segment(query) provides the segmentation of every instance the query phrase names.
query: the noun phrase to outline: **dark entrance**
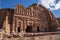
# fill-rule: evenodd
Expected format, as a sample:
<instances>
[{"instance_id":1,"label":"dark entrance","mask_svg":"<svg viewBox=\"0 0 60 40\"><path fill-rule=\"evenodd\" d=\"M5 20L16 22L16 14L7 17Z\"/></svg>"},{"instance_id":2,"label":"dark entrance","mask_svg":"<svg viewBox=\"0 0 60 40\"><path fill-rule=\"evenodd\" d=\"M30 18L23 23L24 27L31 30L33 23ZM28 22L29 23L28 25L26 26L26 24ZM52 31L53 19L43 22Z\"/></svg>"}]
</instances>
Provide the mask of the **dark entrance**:
<instances>
[{"instance_id":1,"label":"dark entrance","mask_svg":"<svg viewBox=\"0 0 60 40\"><path fill-rule=\"evenodd\" d=\"M27 32L32 32L32 26L27 26L26 31Z\"/></svg>"},{"instance_id":2,"label":"dark entrance","mask_svg":"<svg viewBox=\"0 0 60 40\"><path fill-rule=\"evenodd\" d=\"M39 27L37 27L37 32L40 32Z\"/></svg>"},{"instance_id":3,"label":"dark entrance","mask_svg":"<svg viewBox=\"0 0 60 40\"><path fill-rule=\"evenodd\" d=\"M18 27L18 32L20 32L20 27Z\"/></svg>"}]
</instances>

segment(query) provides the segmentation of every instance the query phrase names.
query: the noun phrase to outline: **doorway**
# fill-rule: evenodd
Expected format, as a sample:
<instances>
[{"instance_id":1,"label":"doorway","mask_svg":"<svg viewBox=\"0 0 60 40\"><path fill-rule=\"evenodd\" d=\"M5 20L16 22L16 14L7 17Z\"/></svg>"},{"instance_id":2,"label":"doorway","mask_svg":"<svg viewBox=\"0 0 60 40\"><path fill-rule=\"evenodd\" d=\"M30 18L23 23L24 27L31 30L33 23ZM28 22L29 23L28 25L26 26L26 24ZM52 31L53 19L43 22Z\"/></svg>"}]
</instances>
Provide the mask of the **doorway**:
<instances>
[{"instance_id":1,"label":"doorway","mask_svg":"<svg viewBox=\"0 0 60 40\"><path fill-rule=\"evenodd\" d=\"M18 27L18 32L21 32L20 27Z\"/></svg>"},{"instance_id":2,"label":"doorway","mask_svg":"<svg viewBox=\"0 0 60 40\"><path fill-rule=\"evenodd\" d=\"M39 27L38 25L37 28L37 32L40 32Z\"/></svg>"},{"instance_id":3,"label":"doorway","mask_svg":"<svg viewBox=\"0 0 60 40\"><path fill-rule=\"evenodd\" d=\"M32 26L27 26L26 31L27 32L32 32Z\"/></svg>"}]
</instances>

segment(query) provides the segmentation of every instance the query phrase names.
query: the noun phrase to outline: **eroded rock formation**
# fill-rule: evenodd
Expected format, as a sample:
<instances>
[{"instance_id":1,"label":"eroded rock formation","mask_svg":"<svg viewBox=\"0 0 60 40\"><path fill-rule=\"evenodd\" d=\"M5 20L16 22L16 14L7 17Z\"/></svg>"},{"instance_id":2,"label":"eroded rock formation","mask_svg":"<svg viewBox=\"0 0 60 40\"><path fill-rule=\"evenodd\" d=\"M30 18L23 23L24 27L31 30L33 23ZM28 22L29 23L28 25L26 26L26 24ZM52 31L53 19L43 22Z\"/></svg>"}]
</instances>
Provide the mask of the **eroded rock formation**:
<instances>
[{"instance_id":1,"label":"eroded rock formation","mask_svg":"<svg viewBox=\"0 0 60 40\"><path fill-rule=\"evenodd\" d=\"M57 19L59 23L60 26L60 18L57 18Z\"/></svg>"},{"instance_id":2,"label":"eroded rock formation","mask_svg":"<svg viewBox=\"0 0 60 40\"><path fill-rule=\"evenodd\" d=\"M4 25L4 21L7 21L6 20L6 16L8 16L7 20L8 18L7 22L8 21L8 22L10 30L10 32L14 32L18 33L23 32L48 32L57 31L57 29L59 26L59 24L57 20L54 16L52 12L47 10L46 8L41 5L36 4L32 4L32 5L27 8L26 8L21 5L17 5L13 8L15 9L0 9L0 28L3 28L1 29L5 28L6 31L6 28L2 25ZM6 23L6 22L5 22L5 23Z\"/></svg>"}]
</instances>

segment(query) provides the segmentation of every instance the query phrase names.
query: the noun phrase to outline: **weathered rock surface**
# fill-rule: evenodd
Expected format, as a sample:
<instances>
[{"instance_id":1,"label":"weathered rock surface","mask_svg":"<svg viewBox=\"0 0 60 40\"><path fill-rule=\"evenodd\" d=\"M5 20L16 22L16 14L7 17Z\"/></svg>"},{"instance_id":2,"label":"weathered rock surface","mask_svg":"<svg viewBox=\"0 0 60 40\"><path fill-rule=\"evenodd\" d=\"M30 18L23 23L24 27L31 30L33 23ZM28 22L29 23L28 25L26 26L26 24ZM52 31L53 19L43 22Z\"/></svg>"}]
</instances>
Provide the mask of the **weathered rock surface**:
<instances>
[{"instance_id":1,"label":"weathered rock surface","mask_svg":"<svg viewBox=\"0 0 60 40\"><path fill-rule=\"evenodd\" d=\"M52 12L48 11L46 8L41 5L36 4L32 4L29 8L24 8L22 9L26 9L24 13L25 13L27 9L29 10L30 8L30 10L35 12L33 12L34 14L33 15L35 16L32 16L39 19L37 20L34 19L33 22L36 21L40 23L37 23L37 27L39 24L39 30L45 32L51 32L49 31L53 32L51 31L57 31L57 29L59 26L59 24L57 20L54 16ZM10 29L12 29L13 26L12 26L14 19L13 21L14 16L13 16L15 12L14 10L16 9L11 10L13 9L0 9L0 28L2 29L3 28L3 24L6 17L8 14L8 20L10 25ZM25 20L24 18L20 18L20 19ZM29 19L29 20L33 20L31 19L33 18ZM27 15L25 14L24 14L25 16ZM17 15L16 19L18 17ZM31 17L30 15L29 18ZM11 31L13 30L9 30ZM18 8L19 8L19 7L18 6ZM31 12L30 13L31 15ZM17 14L17 13L16 12L16 14ZM15 24L16 24L16 23L15 22ZM34 28L34 27L33 26L33 28ZM35 31L36 31L36 30L35 29Z\"/></svg>"},{"instance_id":2,"label":"weathered rock surface","mask_svg":"<svg viewBox=\"0 0 60 40\"><path fill-rule=\"evenodd\" d=\"M59 23L59 27L60 25L60 18L57 18L57 19Z\"/></svg>"},{"instance_id":3,"label":"weathered rock surface","mask_svg":"<svg viewBox=\"0 0 60 40\"><path fill-rule=\"evenodd\" d=\"M8 15L8 19L10 20L8 20L11 27L12 27L13 19L14 10L13 9L5 8L4 9L0 9L0 29L3 29L3 25L5 20L6 20L6 16Z\"/></svg>"},{"instance_id":4,"label":"weathered rock surface","mask_svg":"<svg viewBox=\"0 0 60 40\"><path fill-rule=\"evenodd\" d=\"M52 12L50 11L49 11L41 5L34 4L31 6L29 6L34 8L34 10L39 11L40 15L39 13L38 15L41 20L40 21L42 25L40 26L42 27L46 27L48 31L54 31L58 29L56 28L60 25L59 24L57 20L54 16ZM45 24L44 25L44 23L45 23Z\"/></svg>"}]
</instances>

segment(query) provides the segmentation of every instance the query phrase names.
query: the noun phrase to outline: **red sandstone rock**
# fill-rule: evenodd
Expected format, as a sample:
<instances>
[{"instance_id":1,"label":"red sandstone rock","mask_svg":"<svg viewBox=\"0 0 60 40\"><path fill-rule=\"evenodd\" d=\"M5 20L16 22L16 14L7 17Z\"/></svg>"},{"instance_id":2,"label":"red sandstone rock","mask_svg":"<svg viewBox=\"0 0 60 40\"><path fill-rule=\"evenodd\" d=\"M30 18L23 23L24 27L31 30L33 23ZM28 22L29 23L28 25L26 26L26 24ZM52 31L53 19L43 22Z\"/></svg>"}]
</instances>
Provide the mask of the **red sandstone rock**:
<instances>
[{"instance_id":1,"label":"red sandstone rock","mask_svg":"<svg viewBox=\"0 0 60 40\"><path fill-rule=\"evenodd\" d=\"M25 31L25 32L28 32L29 31L29 32L48 32L51 31L52 32L52 31L57 31L58 26L59 27L59 25L57 19L54 16L53 13L47 10L45 7L42 6L42 5L38 5L38 4L32 4L30 7L26 8L20 5L16 5L14 9L0 9L0 28L3 28L4 21L7 15L8 16L8 20L10 25L10 32L12 32L14 30L16 32L18 31L19 32L23 31L24 32ZM17 22L17 21L19 21ZM18 30L16 31L16 30ZM19 31L19 30L21 30ZM17 28L17 29L16 28Z\"/></svg>"}]
</instances>

